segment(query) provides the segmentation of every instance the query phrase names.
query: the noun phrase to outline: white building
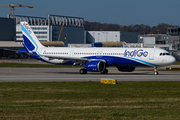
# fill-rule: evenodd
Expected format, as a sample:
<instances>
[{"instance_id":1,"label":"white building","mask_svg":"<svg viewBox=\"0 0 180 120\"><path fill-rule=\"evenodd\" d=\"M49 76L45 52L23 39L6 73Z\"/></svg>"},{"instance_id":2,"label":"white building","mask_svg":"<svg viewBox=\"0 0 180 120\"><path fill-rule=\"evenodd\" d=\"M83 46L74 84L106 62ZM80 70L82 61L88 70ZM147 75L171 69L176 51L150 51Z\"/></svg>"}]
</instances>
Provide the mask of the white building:
<instances>
[{"instance_id":1,"label":"white building","mask_svg":"<svg viewBox=\"0 0 180 120\"><path fill-rule=\"evenodd\" d=\"M49 33L49 26L46 25L42 26L37 26L33 25L35 26L31 26L31 28L37 37L40 41L49 41L50 40ZM18 23L18 25L16 25L16 42L21 43L23 42L23 39L21 27Z\"/></svg>"},{"instance_id":2,"label":"white building","mask_svg":"<svg viewBox=\"0 0 180 120\"><path fill-rule=\"evenodd\" d=\"M116 42L125 41L127 43L137 43L138 41L138 36L140 33L129 32L115 31L87 31L86 34L86 43L104 42Z\"/></svg>"}]
</instances>

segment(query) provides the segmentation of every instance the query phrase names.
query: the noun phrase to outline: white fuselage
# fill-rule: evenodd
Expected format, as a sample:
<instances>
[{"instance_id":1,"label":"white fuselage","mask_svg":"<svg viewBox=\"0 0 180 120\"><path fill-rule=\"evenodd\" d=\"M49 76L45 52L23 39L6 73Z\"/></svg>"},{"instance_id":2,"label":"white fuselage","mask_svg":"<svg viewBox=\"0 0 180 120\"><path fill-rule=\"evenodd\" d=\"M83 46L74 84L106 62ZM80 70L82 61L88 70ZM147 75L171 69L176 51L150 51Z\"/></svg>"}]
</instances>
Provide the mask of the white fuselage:
<instances>
[{"instance_id":1,"label":"white fuselage","mask_svg":"<svg viewBox=\"0 0 180 120\"><path fill-rule=\"evenodd\" d=\"M167 53L169 53L165 50L156 48L94 48L70 48L64 47L66 48L47 47L43 47L38 50L40 55L45 55L56 56L60 56L74 58L84 58L99 59L103 59L112 60L114 63L121 64L121 61L118 60L122 60L122 65L125 64L126 64L126 60L128 60L135 61L144 65L151 66L164 66L172 64L175 62L175 58ZM52 59L44 57L42 57L42 59L48 62L55 63L63 63L67 62L67 60L59 59ZM140 66L139 64L135 65L137 64L132 62L133 66ZM159 54L163 53L162 54L162 55ZM164 56L163 54L164 52ZM114 62L113 60L114 58Z\"/></svg>"}]
</instances>

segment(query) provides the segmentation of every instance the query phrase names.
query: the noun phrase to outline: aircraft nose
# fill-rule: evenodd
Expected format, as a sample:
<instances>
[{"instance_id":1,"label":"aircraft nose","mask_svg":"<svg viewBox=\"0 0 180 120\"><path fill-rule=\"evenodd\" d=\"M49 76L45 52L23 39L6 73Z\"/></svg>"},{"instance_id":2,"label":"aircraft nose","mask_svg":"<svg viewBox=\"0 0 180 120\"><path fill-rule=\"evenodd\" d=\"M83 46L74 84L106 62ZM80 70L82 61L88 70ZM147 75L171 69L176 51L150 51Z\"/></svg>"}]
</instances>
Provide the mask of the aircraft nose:
<instances>
[{"instance_id":1,"label":"aircraft nose","mask_svg":"<svg viewBox=\"0 0 180 120\"><path fill-rule=\"evenodd\" d=\"M169 61L172 65L173 64L177 61L176 60L172 55L171 58Z\"/></svg>"}]
</instances>

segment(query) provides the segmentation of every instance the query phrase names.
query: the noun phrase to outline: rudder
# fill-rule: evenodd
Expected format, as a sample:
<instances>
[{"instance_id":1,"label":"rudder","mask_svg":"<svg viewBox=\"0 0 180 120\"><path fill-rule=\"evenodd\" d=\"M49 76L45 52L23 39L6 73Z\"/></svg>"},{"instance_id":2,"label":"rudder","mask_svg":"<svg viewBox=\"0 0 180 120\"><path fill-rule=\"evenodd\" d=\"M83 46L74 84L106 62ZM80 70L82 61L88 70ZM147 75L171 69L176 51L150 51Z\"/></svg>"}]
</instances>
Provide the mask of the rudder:
<instances>
[{"instance_id":1,"label":"rudder","mask_svg":"<svg viewBox=\"0 0 180 120\"><path fill-rule=\"evenodd\" d=\"M21 26L24 42L24 46L27 50L27 51L31 53L34 52L38 51L38 49L44 47L39 41L35 35L31 28L27 22L21 22Z\"/></svg>"}]
</instances>

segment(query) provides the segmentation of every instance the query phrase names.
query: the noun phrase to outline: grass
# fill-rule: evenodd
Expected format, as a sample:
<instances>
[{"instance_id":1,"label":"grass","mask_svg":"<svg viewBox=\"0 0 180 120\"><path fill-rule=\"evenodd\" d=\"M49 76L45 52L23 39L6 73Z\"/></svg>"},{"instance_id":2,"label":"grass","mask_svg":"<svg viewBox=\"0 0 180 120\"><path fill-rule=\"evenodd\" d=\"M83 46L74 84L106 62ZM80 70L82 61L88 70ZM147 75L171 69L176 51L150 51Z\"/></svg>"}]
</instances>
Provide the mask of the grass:
<instances>
[{"instance_id":1,"label":"grass","mask_svg":"<svg viewBox=\"0 0 180 120\"><path fill-rule=\"evenodd\" d=\"M180 61L177 61L173 64L176 65L180 65Z\"/></svg>"},{"instance_id":2,"label":"grass","mask_svg":"<svg viewBox=\"0 0 180 120\"><path fill-rule=\"evenodd\" d=\"M35 119L33 120L48 119L113 119L124 119L128 120L135 119L135 120L144 119L142 120L149 119L153 120L156 119L160 120L179 119L180 117L180 82L120 82L116 85L111 85L103 84L95 82L41 82L43 83L35 82L6 83L0 83L0 119L5 120L17 119L18 120Z\"/></svg>"}]
</instances>

